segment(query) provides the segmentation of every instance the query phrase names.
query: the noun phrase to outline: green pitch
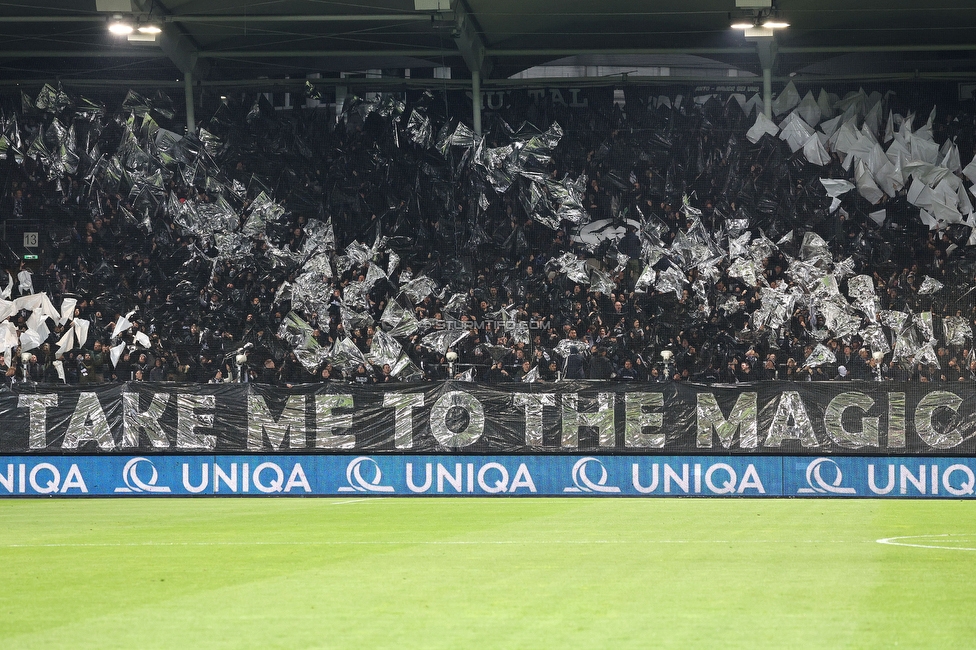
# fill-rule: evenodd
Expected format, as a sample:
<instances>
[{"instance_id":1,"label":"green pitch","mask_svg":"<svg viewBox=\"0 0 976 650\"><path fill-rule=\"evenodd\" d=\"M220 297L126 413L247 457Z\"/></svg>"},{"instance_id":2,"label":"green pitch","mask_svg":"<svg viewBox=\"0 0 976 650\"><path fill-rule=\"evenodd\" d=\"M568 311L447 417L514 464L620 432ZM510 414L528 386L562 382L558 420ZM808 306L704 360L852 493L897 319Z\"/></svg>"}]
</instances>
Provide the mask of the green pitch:
<instances>
[{"instance_id":1,"label":"green pitch","mask_svg":"<svg viewBox=\"0 0 976 650\"><path fill-rule=\"evenodd\" d=\"M713 648L974 647L976 636L976 503L943 501L646 499L167 499L0 501L0 648L575 648Z\"/></svg>"}]
</instances>

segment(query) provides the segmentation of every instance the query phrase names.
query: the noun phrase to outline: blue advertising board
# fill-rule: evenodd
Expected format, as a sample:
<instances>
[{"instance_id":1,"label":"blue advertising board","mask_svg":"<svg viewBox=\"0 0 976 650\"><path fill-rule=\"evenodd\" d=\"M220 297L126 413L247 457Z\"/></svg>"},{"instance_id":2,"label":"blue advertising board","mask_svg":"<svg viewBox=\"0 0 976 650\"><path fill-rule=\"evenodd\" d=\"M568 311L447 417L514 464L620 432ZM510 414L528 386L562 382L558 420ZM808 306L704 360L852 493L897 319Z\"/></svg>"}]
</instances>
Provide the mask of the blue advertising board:
<instances>
[{"instance_id":1,"label":"blue advertising board","mask_svg":"<svg viewBox=\"0 0 976 650\"><path fill-rule=\"evenodd\" d=\"M541 455L488 456L429 455L375 456L333 455L160 455L148 456L0 457L0 497L22 496L460 496L704 496L973 498L976 481L976 458L911 457L657 456L563 456Z\"/></svg>"}]
</instances>

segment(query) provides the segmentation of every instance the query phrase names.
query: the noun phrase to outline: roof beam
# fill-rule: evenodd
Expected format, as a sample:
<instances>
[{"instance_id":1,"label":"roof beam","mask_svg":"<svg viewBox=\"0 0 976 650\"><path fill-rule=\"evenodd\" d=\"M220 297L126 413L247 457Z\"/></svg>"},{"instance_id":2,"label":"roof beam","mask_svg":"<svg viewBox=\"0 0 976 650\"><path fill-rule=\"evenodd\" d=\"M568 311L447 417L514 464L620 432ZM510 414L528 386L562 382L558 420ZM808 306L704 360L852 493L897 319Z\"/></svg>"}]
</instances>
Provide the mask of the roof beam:
<instances>
[{"instance_id":1,"label":"roof beam","mask_svg":"<svg viewBox=\"0 0 976 650\"><path fill-rule=\"evenodd\" d=\"M755 54L755 50L747 45L740 47L695 47L651 48L557 49L487 49L486 55L499 58L511 58L527 56L548 56L603 55L633 55L656 54L747 55L751 56ZM779 46L777 51L781 54L849 53L890 52L976 51L976 42L971 43L919 45L847 46L807 46L799 47Z\"/></svg>"},{"instance_id":2,"label":"roof beam","mask_svg":"<svg viewBox=\"0 0 976 650\"><path fill-rule=\"evenodd\" d=\"M198 52L188 35L182 33L178 34L167 34L165 31L156 38L160 48L178 69L185 73L194 73L199 62ZM205 76L210 65L207 65L200 76Z\"/></svg>"},{"instance_id":3,"label":"roof beam","mask_svg":"<svg viewBox=\"0 0 976 650\"><path fill-rule=\"evenodd\" d=\"M971 43L955 44L911 45L855 46L857 45L842 46L779 47L779 53L784 54L829 53L859 53L934 52L959 51L976 51L976 42Z\"/></svg>"},{"instance_id":4,"label":"roof beam","mask_svg":"<svg viewBox=\"0 0 976 650\"><path fill-rule=\"evenodd\" d=\"M487 78L491 71L491 62L486 56L487 50L479 32L480 28L473 14L468 8L465 0L456 0L454 13L455 27L452 35L460 53L471 72L476 72L482 77Z\"/></svg>"},{"instance_id":5,"label":"roof beam","mask_svg":"<svg viewBox=\"0 0 976 650\"><path fill-rule=\"evenodd\" d=\"M410 14L371 14L349 15L305 14L278 15L274 14L216 15L169 15L153 17L161 23L226 23L243 22L248 23L271 22L430 22L430 15ZM0 23L77 23L108 22L110 15L100 14L89 15L31 16L0 16ZM143 12L135 12L149 14L147 10Z\"/></svg>"},{"instance_id":6,"label":"roof beam","mask_svg":"<svg viewBox=\"0 0 976 650\"><path fill-rule=\"evenodd\" d=\"M495 90L523 88L536 88L541 86L606 87L640 86L667 87L680 82L698 85L723 84L733 80L737 85L760 86L763 77L745 77L731 78L668 76L648 77L629 75L615 75L610 77L568 77L521 79L499 79L485 80L484 87ZM842 81L965 81L972 79L972 74L964 72L948 73L913 73L869 74L865 73L783 76L772 77L772 82L785 83L792 81L798 85L808 85ZM0 79L0 87L41 85L59 81L67 87L83 88L87 87L184 88L184 81L176 80L63 78L57 75L30 79ZM432 80L437 82L436 87L464 90L471 89L470 81L463 79L444 80L385 78L355 78L333 79L325 78L312 80L316 86L340 86L360 87L366 90L394 90L408 88L432 88ZM202 87L254 89L261 91L271 88L300 90L310 79L289 79L202 80L194 84Z\"/></svg>"},{"instance_id":7,"label":"roof beam","mask_svg":"<svg viewBox=\"0 0 976 650\"><path fill-rule=\"evenodd\" d=\"M502 58L513 58L527 56L537 56L560 57L580 55L634 55L657 54L730 54L755 55L755 50L747 46L740 47L712 48L694 47L672 48L631 48L609 49L490 49L486 51L487 56Z\"/></svg>"},{"instance_id":8,"label":"roof beam","mask_svg":"<svg viewBox=\"0 0 976 650\"><path fill-rule=\"evenodd\" d=\"M313 14L293 15L256 14L244 15L177 15L164 17L164 22L184 23L203 22L213 23L243 22L257 23L262 22L430 22L429 15L412 14L368 14L346 15Z\"/></svg>"},{"instance_id":9,"label":"roof beam","mask_svg":"<svg viewBox=\"0 0 976 650\"><path fill-rule=\"evenodd\" d=\"M156 41L161 49L184 74L202 78L208 74L211 64L208 62L199 66L198 52L200 48L188 32L178 25L174 25L158 35ZM133 9L149 14L154 8L154 0L131 0ZM164 14L160 18L164 19L168 15Z\"/></svg>"},{"instance_id":10,"label":"roof beam","mask_svg":"<svg viewBox=\"0 0 976 650\"><path fill-rule=\"evenodd\" d=\"M75 50L4 50L0 49L0 59L37 58L167 58L166 54L158 50L136 49Z\"/></svg>"},{"instance_id":11,"label":"roof beam","mask_svg":"<svg viewBox=\"0 0 976 650\"><path fill-rule=\"evenodd\" d=\"M199 58L215 59L226 58L293 58L316 57L379 57L387 56L408 57L455 57L460 56L459 52L452 50L429 50L425 49L411 50L378 50L276 50L272 51L260 50L205 50L198 53Z\"/></svg>"},{"instance_id":12,"label":"roof beam","mask_svg":"<svg viewBox=\"0 0 976 650\"><path fill-rule=\"evenodd\" d=\"M464 56L460 51L439 49L357 50L203 50L196 53L199 59L246 58L357 57L368 58L394 56L429 58ZM730 48L656 48L581 50L568 50L558 49L486 50L487 57L512 58L533 56L554 57L581 55L655 55L674 54L755 56L755 50L746 46ZM90 58L157 58L166 55L144 48L113 48L86 50L0 50L0 58L48 58L67 57ZM976 51L976 42L967 44L950 44L926 46L890 46L778 47L779 55L830 53Z\"/></svg>"},{"instance_id":13,"label":"roof beam","mask_svg":"<svg viewBox=\"0 0 976 650\"><path fill-rule=\"evenodd\" d=\"M200 51L195 54L201 59L301 58L328 57L354 57L358 58L395 57L436 58L459 57L460 53L454 50L313 50L273 51L227 50L225 51ZM0 59L32 58L169 58L162 50L140 48L120 49L112 49L99 50L0 50Z\"/></svg>"}]
</instances>

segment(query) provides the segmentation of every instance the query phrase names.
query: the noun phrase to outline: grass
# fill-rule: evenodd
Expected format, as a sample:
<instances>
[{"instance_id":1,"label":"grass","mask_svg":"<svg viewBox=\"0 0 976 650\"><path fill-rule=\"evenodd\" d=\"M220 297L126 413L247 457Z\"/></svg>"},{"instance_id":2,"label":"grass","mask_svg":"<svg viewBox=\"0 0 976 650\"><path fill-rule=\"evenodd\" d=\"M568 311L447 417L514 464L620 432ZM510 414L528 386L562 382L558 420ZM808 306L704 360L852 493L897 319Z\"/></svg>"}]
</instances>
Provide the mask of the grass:
<instances>
[{"instance_id":1,"label":"grass","mask_svg":"<svg viewBox=\"0 0 976 650\"><path fill-rule=\"evenodd\" d=\"M961 550L880 545L877 538L950 533L955 537L922 543L976 548L976 503L955 501L642 499L230 499L0 500L0 648L577 648L672 647L771 648L972 647L976 642L976 552Z\"/></svg>"}]
</instances>

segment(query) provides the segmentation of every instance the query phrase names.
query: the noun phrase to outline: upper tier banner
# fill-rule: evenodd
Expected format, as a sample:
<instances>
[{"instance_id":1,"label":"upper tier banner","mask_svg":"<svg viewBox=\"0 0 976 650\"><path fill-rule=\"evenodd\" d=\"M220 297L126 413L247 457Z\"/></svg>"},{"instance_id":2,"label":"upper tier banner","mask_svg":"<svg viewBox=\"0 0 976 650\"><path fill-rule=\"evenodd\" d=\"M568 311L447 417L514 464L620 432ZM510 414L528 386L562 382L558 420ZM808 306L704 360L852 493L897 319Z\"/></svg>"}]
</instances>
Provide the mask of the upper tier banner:
<instances>
[{"instance_id":1,"label":"upper tier banner","mask_svg":"<svg viewBox=\"0 0 976 650\"><path fill-rule=\"evenodd\" d=\"M824 455L844 453L976 455L976 389L970 384L904 384L888 382L766 382L734 386L585 382L485 385L461 382L402 384L384 388L333 383L284 388L253 384L183 384L136 382L87 386L17 386L15 391L0 394L0 453L80 454L119 453L400 453L667 454L749 454Z\"/></svg>"}]
</instances>

